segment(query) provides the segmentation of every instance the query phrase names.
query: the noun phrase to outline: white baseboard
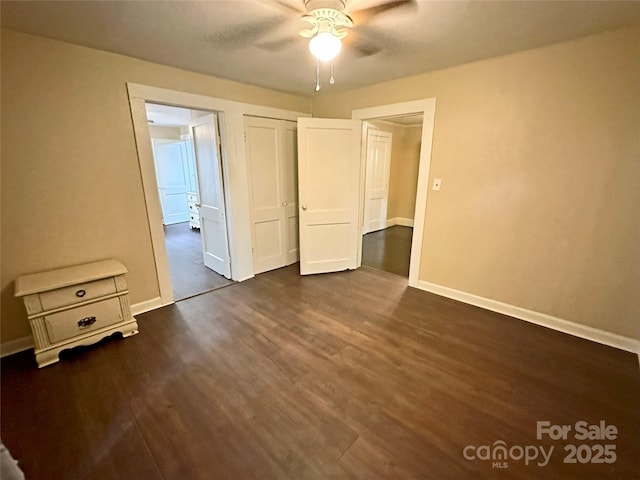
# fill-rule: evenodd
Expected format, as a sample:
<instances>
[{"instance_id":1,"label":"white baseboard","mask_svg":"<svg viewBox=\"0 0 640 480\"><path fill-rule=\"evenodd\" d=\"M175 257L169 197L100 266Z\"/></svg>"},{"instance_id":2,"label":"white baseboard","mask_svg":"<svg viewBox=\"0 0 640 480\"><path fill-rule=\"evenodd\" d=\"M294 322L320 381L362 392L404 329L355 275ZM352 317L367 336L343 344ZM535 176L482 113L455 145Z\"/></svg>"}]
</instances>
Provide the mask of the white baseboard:
<instances>
[{"instance_id":1,"label":"white baseboard","mask_svg":"<svg viewBox=\"0 0 640 480\"><path fill-rule=\"evenodd\" d=\"M549 315L479 296L420 280L418 283L417 288L436 294L516 318L575 336L634 353L640 355L640 340L616 334Z\"/></svg>"},{"instance_id":2,"label":"white baseboard","mask_svg":"<svg viewBox=\"0 0 640 480\"><path fill-rule=\"evenodd\" d=\"M24 351L34 347L32 335L29 335L0 344L0 358Z\"/></svg>"},{"instance_id":3,"label":"white baseboard","mask_svg":"<svg viewBox=\"0 0 640 480\"><path fill-rule=\"evenodd\" d=\"M133 316L147 312L164 306L162 302L160 297L155 297L155 298L145 301L134 304L131 305L130 309Z\"/></svg>"},{"instance_id":4,"label":"white baseboard","mask_svg":"<svg viewBox=\"0 0 640 480\"><path fill-rule=\"evenodd\" d=\"M247 280L255 277L255 275L253 274L252 274L236 279L234 279L232 278L233 281L239 282L243 282Z\"/></svg>"},{"instance_id":5,"label":"white baseboard","mask_svg":"<svg viewBox=\"0 0 640 480\"><path fill-rule=\"evenodd\" d=\"M413 227L414 225L414 219L398 217L397 217L393 220L395 220L395 225L397 225L409 227Z\"/></svg>"},{"instance_id":6,"label":"white baseboard","mask_svg":"<svg viewBox=\"0 0 640 480\"><path fill-rule=\"evenodd\" d=\"M393 218L387 219L386 222L385 228L388 228L392 226L399 225L403 226L412 227L414 226L414 220L412 219L399 217L395 217Z\"/></svg>"},{"instance_id":7,"label":"white baseboard","mask_svg":"<svg viewBox=\"0 0 640 480\"><path fill-rule=\"evenodd\" d=\"M640 362L640 341L632 338L616 334L559 318L457 290L420 280L417 287L422 290L513 317L582 338L638 354ZM0 344L0 358L33 348L33 337L29 335ZM131 311L134 316L163 306L159 296L150 300L131 305Z\"/></svg>"},{"instance_id":8,"label":"white baseboard","mask_svg":"<svg viewBox=\"0 0 640 480\"><path fill-rule=\"evenodd\" d=\"M0 358L24 351L34 347L32 335L29 335L0 344ZM131 311L134 316L163 306L159 296L150 300L131 305Z\"/></svg>"}]
</instances>

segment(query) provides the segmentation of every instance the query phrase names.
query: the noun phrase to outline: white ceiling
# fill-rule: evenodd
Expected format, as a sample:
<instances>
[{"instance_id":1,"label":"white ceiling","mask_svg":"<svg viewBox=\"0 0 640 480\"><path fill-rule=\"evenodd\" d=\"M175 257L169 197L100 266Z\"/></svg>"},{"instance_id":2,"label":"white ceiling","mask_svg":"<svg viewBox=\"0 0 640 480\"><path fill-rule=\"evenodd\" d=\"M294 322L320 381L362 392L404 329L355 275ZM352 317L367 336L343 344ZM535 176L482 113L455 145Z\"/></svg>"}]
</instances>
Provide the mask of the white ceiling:
<instances>
[{"instance_id":1,"label":"white ceiling","mask_svg":"<svg viewBox=\"0 0 640 480\"><path fill-rule=\"evenodd\" d=\"M304 0L134 1L1 1L1 21L3 27L100 49L197 72L298 94L313 95L315 64L307 49L307 40L297 36L297 31L309 25L299 20L304 11ZM343 50L335 63L336 85L329 86L323 71L323 92L338 91L568 40L607 30L640 23L640 1L434 1L418 0L380 14L365 22L358 10L382 4L387 0L347 0L347 12L353 15L355 27L345 41ZM375 52L369 56L357 55L357 50Z\"/></svg>"}]
</instances>

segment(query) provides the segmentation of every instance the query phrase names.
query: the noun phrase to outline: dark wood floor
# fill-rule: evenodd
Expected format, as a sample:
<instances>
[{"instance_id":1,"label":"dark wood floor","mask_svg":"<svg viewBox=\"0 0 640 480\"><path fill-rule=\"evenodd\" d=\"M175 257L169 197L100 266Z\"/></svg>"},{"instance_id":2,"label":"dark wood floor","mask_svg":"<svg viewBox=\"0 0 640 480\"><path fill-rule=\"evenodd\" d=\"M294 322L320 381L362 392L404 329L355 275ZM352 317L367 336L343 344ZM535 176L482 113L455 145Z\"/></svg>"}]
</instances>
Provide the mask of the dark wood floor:
<instances>
[{"instance_id":1,"label":"dark wood floor","mask_svg":"<svg viewBox=\"0 0 640 480\"><path fill-rule=\"evenodd\" d=\"M299 277L297 264L139 316L140 334L76 352L57 364L38 370L29 351L2 360L2 439L20 463L28 479L460 479L637 479L640 471L640 375L637 356L407 287L403 277L369 269L306 277ZM555 447L546 467L510 459L506 469L492 468L491 461L463 458L465 446L493 445L500 440L511 446ZM620 432L615 440L585 442L536 440L537 420L573 425L579 420L615 425ZM618 460L611 464L564 464L565 444L614 444Z\"/></svg>"},{"instance_id":2,"label":"dark wood floor","mask_svg":"<svg viewBox=\"0 0 640 480\"><path fill-rule=\"evenodd\" d=\"M204 266L200 231L196 229L190 229L187 222L164 226L165 238L174 299L179 300L207 291L231 284L232 281Z\"/></svg>"},{"instance_id":3,"label":"dark wood floor","mask_svg":"<svg viewBox=\"0 0 640 480\"><path fill-rule=\"evenodd\" d=\"M396 225L379 231L369 233L363 236L362 264L369 267L407 277L409 276L409 269L411 245L413 228L409 227Z\"/></svg>"}]
</instances>

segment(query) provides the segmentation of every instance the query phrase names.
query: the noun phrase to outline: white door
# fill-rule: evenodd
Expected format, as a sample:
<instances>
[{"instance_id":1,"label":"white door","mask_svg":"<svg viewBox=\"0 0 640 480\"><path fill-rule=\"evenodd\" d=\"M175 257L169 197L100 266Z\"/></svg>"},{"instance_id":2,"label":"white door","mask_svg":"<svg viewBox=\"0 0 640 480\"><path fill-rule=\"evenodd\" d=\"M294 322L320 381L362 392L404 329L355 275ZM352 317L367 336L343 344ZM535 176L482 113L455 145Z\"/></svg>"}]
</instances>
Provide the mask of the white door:
<instances>
[{"instance_id":1,"label":"white door","mask_svg":"<svg viewBox=\"0 0 640 480\"><path fill-rule=\"evenodd\" d=\"M189 186L189 178L186 146L183 142L173 141L169 142L161 139L153 139L152 144L161 206L164 225L168 225L188 221L189 217L187 198L187 193Z\"/></svg>"},{"instance_id":2,"label":"white door","mask_svg":"<svg viewBox=\"0 0 640 480\"><path fill-rule=\"evenodd\" d=\"M298 165L300 216L300 268L301 274L323 273L357 268L357 253L360 240L358 225L360 162L361 122L357 120L347 120L300 118L298 122Z\"/></svg>"},{"instance_id":3,"label":"white door","mask_svg":"<svg viewBox=\"0 0 640 480\"><path fill-rule=\"evenodd\" d=\"M253 269L255 274L285 266L287 255L287 224L285 211L286 203L284 188L284 160L281 155L282 145L280 121L273 119L244 116L246 153L251 184L250 192L253 254Z\"/></svg>"},{"instance_id":4,"label":"white door","mask_svg":"<svg viewBox=\"0 0 640 480\"><path fill-rule=\"evenodd\" d=\"M371 129L367 131L365 189L364 218L364 234L386 228L388 196L389 190L389 180L391 157L392 133Z\"/></svg>"},{"instance_id":5,"label":"white door","mask_svg":"<svg viewBox=\"0 0 640 480\"><path fill-rule=\"evenodd\" d=\"M292 264L298 261L298 217L297 184L297 123L288 121L248 116L244 116L245 128L246 152L251 184L250 192L253 254L253 269L255 274Z\"/></svg>"},{"instance_id":6,"label":"white door","mask_svg":"<svg viewBox=\"0 0 640 480\"><path fill-rule=\"evenodd\" d=\"M199 210L204 261L204 265L228 278L231 278L226 220L219 137L217 123L217 118L215 114L210 114L199 118L189 125L193 140L196 165L199 200Z\"/></svg>"},{"instance_id":7,"label":"white door","mask_svg":"<svg viewBox=\"0 0 640 480\"><path fill-rule=\"evenodd\" d=\"M298 162L297 123L289 121L281 121L282 154L283 162L285 166L284 173L285 210L287 247L286 248L286 265L291 265L299 260L299 224L298 201Z\"/></svg>"}]
</instances>

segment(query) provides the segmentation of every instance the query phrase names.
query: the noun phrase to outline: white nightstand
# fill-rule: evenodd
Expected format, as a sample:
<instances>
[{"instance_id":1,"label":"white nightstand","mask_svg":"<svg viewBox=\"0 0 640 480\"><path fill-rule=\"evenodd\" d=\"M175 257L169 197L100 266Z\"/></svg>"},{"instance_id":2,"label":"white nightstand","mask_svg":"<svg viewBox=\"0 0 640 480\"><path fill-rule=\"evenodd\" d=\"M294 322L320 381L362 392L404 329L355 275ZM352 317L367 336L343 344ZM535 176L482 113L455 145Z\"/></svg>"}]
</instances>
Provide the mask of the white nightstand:
<instances>
[{"instance_id":1,"label":"white nightstand","mask_svg":"<svg viewBox=\"0 0 640 480\"><path fill-rule=\"evenodd\" d=\"M126 267L116 260L106 260L45 272L21 276L15 280L15 296L22 297L26 308L34 340L36 360L39 368L57 362L59 353L63 350L81 345L90 345L116 332L121 332L124 338L138 333L137 322L130 312L127 284L124 275L127 271Z\"/></svg>"}]
</instances>

